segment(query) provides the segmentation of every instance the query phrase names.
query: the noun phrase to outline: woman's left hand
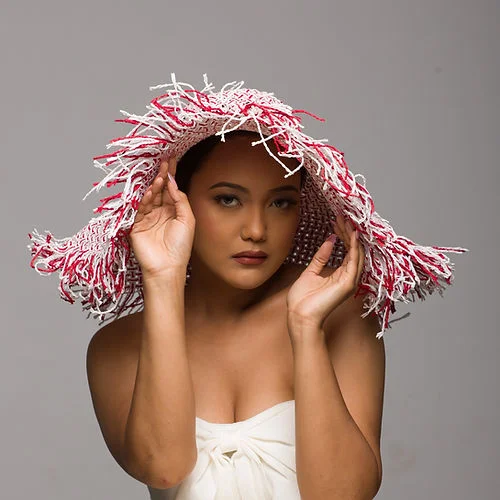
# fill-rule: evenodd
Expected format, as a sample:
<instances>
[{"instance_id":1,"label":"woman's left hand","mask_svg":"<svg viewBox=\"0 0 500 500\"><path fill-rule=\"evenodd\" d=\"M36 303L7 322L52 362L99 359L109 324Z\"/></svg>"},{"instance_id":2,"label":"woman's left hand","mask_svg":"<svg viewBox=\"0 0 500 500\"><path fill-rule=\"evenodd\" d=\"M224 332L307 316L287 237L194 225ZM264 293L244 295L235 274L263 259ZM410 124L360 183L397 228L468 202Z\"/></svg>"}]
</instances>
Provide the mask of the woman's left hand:
<instances>
[{"instance_id":1,"label":"woman's left hand","mask_svg":"<svg viewBox=\"0 0 500 500\"><path fill-rule=\"evenodd\" d=\"M292 321L297 321L321 329L327 315L356 292L363 269L365 254L363 246L357 238L353 226L338 214L334 227L335 234L343 241L347 251L342 264L332 272L332 268L325 267L330 257L334 243L327 239L320 247L313 257L310 263L291 287L287 296L288 318Z\"/></svg>"}]
</instances>

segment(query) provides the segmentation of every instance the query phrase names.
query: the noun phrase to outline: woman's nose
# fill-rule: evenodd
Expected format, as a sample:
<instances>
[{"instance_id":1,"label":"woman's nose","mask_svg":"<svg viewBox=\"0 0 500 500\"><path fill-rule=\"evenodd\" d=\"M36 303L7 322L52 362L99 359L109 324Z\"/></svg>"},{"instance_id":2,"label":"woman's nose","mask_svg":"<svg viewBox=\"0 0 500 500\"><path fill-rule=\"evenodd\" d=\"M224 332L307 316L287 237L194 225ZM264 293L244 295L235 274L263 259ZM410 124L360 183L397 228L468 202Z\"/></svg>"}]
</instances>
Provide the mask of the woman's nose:
<instances>
[{"instance_id":1,"label":"woman's nose","mask_svg":"<svg viewBox=\"0 0 500 500\"><path fill-rule=\"evenodd\" d=\"M259 209L255 209L249 213L242 228L242 238L246 239L250 238L254 240L262 240L266 238L267 225L263 211Z\"/></svg>"}]
</instances>

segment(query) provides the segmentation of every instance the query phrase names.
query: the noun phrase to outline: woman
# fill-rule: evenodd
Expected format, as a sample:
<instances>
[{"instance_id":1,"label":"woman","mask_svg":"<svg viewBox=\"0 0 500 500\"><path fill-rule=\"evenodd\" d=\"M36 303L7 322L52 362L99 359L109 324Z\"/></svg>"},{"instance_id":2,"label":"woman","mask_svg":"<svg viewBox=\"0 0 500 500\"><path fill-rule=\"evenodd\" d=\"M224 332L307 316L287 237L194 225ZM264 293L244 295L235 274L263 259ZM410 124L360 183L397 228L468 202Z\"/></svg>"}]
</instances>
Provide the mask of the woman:
<instances>
[{"instance_id":1,"label":"woman","mask_svg":"<svg viewBox=\"0 0 500 500\"><path fill-rule=\"evenodd\" d=\"M331 238L323 243L308 266L284 263L293 241L299 219L303 169L287 178L263 145L251 145L257 134L237 131L226 135L226 143L212 137L197 144L177 163L174 158L162 162L157 176L141 200L129 238L143 275L144 310L117 320L100 329L90 341L87 357L88 378L97 419L110 452L125 471L148 486L152 499L270 498L297 499L373 498L380 487L382 472L380 441L385 365L384 343L374 336L380 327L374 314L362 319L362 299L354 297L363 267L365 253L352 226L339 215L333 229L347 249L343 264L335 270L324 267L334 247ZM264 252L263 257L235 257L242 252ZM283 159L291 169L296 165L296 159Z\"/></svg>"}]
</instances>

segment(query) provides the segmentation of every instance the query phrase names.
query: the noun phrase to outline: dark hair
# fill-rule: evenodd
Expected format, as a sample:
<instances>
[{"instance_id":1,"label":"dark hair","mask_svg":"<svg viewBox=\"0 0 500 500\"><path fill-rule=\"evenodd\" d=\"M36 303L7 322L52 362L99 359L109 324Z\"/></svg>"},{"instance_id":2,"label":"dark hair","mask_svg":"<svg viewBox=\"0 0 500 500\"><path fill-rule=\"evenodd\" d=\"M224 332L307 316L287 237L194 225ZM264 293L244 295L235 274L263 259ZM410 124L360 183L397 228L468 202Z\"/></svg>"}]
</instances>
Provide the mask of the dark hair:
<instances>
[{"instance_id":1,"label":"dark hair","mask_svg":"<svg viewBox=\"0 0 500 500\"><path fill-rule=\"evenodd\" d=\"M213 135L204 139L193 146L182 156L177 165L175 179L179 189L183 192L187 194L189 188L192 175L199 169L204 159L206 158L216 145L221 143L220 137ZM237 136L244 136L260 138L260 134L256 132L243 130L235 130L225 134L226 138ZM302 189L307 173L304 167L299 170L301 177L300 186Z\"/></svg>"}]
</instances>

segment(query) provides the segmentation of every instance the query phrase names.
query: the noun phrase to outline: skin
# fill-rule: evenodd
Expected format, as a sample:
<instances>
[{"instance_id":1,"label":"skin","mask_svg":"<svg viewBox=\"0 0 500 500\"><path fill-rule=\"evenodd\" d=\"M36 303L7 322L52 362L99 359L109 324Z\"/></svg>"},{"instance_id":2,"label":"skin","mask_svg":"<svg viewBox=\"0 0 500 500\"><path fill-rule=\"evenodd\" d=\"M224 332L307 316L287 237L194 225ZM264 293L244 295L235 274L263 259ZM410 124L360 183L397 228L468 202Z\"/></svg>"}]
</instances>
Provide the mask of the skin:
<instances>
[{"instance_id":1,"label":"skin","mask_svg":"<svg viewBox=\"0 0 500 500\"><path fill-rule=\"evenodd\" d=\"M252 146L250 137L234 137L217 145L192 176L188 194L180 192L173 181L177 165L175 158L162 162L157 178L146 192L140 205L132 233L136 255L148 263L143 269L143 276L153 280L162 279L161 275L176 267L181 270L191 260L191 280L185 291L186 316L196 318L205 325L224 326L230 327L241 321L245 315L263 301L288 272L291 266L284 266L283 262L290 250L299 220L300 210L300 173L285 179L282 167L269 155L263 145ZM314 321L321 327L327 314L352 294L360 277L364 256L363 247L358 244L352 225L339 217L333 228L345 243L349 251L342 266L334 272L323 268L333 247L333 242L325 241L306 270L294 284L287 300L288 310L296 317ZM234 260L233 255L244 250L264 250L268 255L266 261L259 266L245 266ZM291 170L296 166L296 159L283 159ZM231 183L241 187L229 186L213 187L221 183ZM277 152L272 142L269 147ZM165 179L170 176L170 180L165 186Z\"/></svg>"},{"instance_id":2,"label":"skin","mask_svg":"<svg viewBox=\"0 0 500 500\"><path fill-rule=\"evenodd\" d=\"M184 288L185 330L187 351L195 395L197 416L211 422L231 422L243 420L281 401L293 399L293 359L286 321L286 292L304 266L282 264L291 247L299 220L300 196L295 190L269 194L270 189L290 185L300 190L300 173L284 179L285 171L267 152L262 145L251 146L251 138L232 137L224 143L217 145L192 177L188 194L178 190L174 180L177 164L175 157L162 161L157 176L142 198L129 239L142 268L143 279L153 283L168 279L171 274L183 276L189 259L192 266L190 283ZM233 254L250 249L261 249L269 255L267 261L259 266L247 267L232 260ZM137 352L141 341L142 311L126 318L122 329L127 329ZM224 181L242 185L250 191L245 193L226 187L210 190L211 185ZM291 169L297 165L293 159L283 159ZM283 199L289 199L297 205L287 203Z\"/></svg>"},{"instance_id":3,"label":"skin","mask_svg":"<svg viewBox=\"0 0 500 500\"><path fill-rule=\"evenodd\" d=\"M251 146L252 137L235 137L216 146L197 172L192 177L189 190L187 194L196 222L191 261L192 272L190 282L186 290L186 305L197 318L208 323L221 322L226 324L237 320L247 311L262 300L281 275L283 262L290 250L299 220L300 208L300 174L284 178L285 171L268 153L263 145ZM235 261L231 256L244 250L262 250L268 254L266 261L258 266L245 266ZM247 193L231 187L209 188L219 182L233 183L248 189ZM269 190L291 185L293 189L274 193ZM297 165L293 159L284 159L288 167L293 168Z\"/></svg>"},{"instance_id":4,"label":"skin","mask_svg":"<svg viewBox=\"0 0 500 500\"><path fill-rule=\"evenodd\" d=\"M193 177L187 194L178 190L170 174L175 175L176 159L162 162L157 176L140 203L129 239L160 312L155 318L157 334L169 332L167 314L172 299L181 304L183 287L185 298L185 339L177 338L177 349L188 356L168 359L168 341L152 334L145 342L157 344L144 359L155 357L156 376L177 372L175 363L189 368L197 417L213 423L243 422L281 402L296 400L297 450L304 466L300 467L299 482L316 499L317 492L338 483L335 470L353 464L348 480L356 486L362 471L368 470L374 461L365 462L367 455L366 439L360 435L360 430L370 428L374 451L377 446L376 407L366 410L363 384L353 388L357 380L373 378L374 358L353 355L366 343L360 341L370 332L367 323L360 324L358 303L351 301L340 307L354 291L361 273L364 254L352 226L340 217L333 228L349 249L342 265L336 271L324 267L332 250L333 242L324 241L307 267L283 263L292 245L300 214L299 193L293 190L274 194L268 190L286 185L300 189L300 173L285 179L283 170L261 145L252 147L248 138L235 137L216 147ZM128 316L99 336L88 366L92 372L101 367L99 379L94 384L107 438L119 458L127 415L127 400L137 386L138 362L144 343L144 312ZM261 248L269 257L262 265L246 267L231 259L234 252ZM324 447L324 441L338 444L341 437L353 450L348 459L338 453L338 446ZM221 181L239 184L249 190L245 194L229 187L209 188ZM184 288L184 276L189 259L192 264L191 282ZM341 338L334 342L324 338L324 332L335 332ZM112 352L114 365L96 355L100 350L105 357ZM309 478L308 465L315 460L315 475ZM171 287L163 288L165 280L180 291L170 295ZM320 440L316 431L319 420L324 427ZM118 431L113 417L120 413L120 427ZM156 399L142 394L144 404ZM352 443L364 444L354 451ZM163 363L159 357L164 354L168 363ZM297 163L290 159L292 170Z\"/></svg>"}]
</instances>

